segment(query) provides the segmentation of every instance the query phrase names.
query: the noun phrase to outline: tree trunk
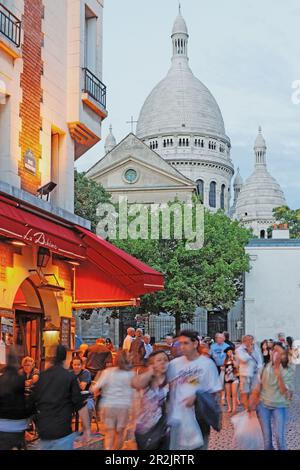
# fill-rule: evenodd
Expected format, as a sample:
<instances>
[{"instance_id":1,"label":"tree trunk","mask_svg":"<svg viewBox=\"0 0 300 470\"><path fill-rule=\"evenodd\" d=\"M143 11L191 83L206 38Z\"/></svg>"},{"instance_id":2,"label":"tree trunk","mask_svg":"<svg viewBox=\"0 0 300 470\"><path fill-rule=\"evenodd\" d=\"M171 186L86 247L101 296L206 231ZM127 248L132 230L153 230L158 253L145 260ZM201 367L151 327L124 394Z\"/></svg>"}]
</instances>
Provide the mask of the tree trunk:
<instances>
[{"instance_id":1,"label":"tree trunk","mask_svg":"<svg viewBox=\"0 0 300 470\"><path fill-rule=\"evenodd\" d=\"M176 335L180 332L181 328L181 321L180 312L176 312L175 315L175 335Z\"/></svg>"},{"instance_id":2,"label":"tree trunk","mask_svg":"<svg viewBox=\"0 0 300 470\"><path fill-rule=\"evenodd\" d=\"M208 336L214 338L215 334L218 333L222 333L223 331L227 331L228 326L227 321L227 312L221 312L209 311L208 314L208 323L207 328L208 332Z\"/></svg>"}]
</instances>

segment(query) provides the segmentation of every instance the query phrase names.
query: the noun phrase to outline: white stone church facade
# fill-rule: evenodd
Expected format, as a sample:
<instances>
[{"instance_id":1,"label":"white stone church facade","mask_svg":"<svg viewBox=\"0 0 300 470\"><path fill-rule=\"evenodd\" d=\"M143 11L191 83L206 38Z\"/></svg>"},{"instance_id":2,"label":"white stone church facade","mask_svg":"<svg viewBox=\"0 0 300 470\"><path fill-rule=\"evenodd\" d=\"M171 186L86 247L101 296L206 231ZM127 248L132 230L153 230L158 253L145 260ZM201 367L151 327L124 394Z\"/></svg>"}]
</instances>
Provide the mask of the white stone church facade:
<instances>
[{"instance_id":1,"label":"white stone church facade","mask_svg":"<svg viewBox=\"0 0 300 470\"><path fill-rule=\"evenodd\" d=\"M148 203L168 202L176 197L183 201L189 201L195 192L199 195L205 207L214 212L220 209L232 217L242 221L248 227L252 228L256 236L266 238L268 226L275 222L272 208L287 204L284 195L279 185L266 169L266 144L260 129L255 145L255 170L244 184L238 170L233 184L234 200L231 204L231 185L234 172L234 165L231 158L231 142L226 133L222 114L216 100L206 86L194 76L189 64L188 51L189 34L185 21L180 10L172 30L172 54L171 66L165 78L158 83L148 96L141 110L137 124L136 135L130 134L117 144L111 129L105 143L105 155L87 172L87 176L103 185L112 195L115 201L119 195L127 194L129 202Z\"/></svg>"}]
</instances>

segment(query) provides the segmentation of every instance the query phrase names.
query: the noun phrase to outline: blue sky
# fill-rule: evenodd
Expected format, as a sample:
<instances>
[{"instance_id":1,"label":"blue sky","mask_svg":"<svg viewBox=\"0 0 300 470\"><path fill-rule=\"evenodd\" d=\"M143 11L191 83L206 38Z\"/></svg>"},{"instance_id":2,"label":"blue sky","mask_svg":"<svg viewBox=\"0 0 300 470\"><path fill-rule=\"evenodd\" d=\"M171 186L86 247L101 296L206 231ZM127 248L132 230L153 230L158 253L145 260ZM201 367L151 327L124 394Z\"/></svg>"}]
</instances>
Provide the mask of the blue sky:
<instances>
[{"instance_id":1,"label":"blue sky","mask_svg":"<svg viewBox=\"0 0 300 470\"><path fill-rule=\"evenodd\" d=\"M288 204L293 208L300 207L300 106L292 103L292 83L300 78L300 47L299 34L300 0L181 0L182 13L188 25L190 37L189 46L190 65L194 73L212 92L221 108L227 133L232 143L232 158L236 169L239 165L243 179L251 174L254 163L253 145L260 124L267 143L267 159L269 171L280 183L285 193ZM81 171L85 171L104 155L104 141L111 123L118 142L130 131L130 125L126 124L132 114L136 121L142 105L150 91L166 74L170 65L171 49L171 29L178 10L178 0L105 0L104 17L104 43L103 80L108 88L107 104L109 115L102 125L103 140L80 159L76 166Z\"/></svg>"}]
</instances>

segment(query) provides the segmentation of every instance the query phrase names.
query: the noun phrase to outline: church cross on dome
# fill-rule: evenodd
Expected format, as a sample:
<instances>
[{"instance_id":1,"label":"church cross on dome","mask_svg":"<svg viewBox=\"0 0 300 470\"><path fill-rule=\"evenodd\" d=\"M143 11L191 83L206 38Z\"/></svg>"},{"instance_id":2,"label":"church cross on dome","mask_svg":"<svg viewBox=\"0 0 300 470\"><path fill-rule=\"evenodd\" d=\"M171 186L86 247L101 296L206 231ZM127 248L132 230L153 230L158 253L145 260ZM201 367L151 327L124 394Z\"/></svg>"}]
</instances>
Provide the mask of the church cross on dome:
<instances>
[{"instance_id":1,"label":"church cross on dome","mask_svg":"<svg viewBox=\"0 0 300 470\"><path fill-rule=\"evenodd\" d=\"M126 124L131 124L131 133L134 133L134 124L138 122L139 121L135 121L133 117L134 116L131 116L131 120L130 121L126 121Z\"/></svg>"}]
</instances>

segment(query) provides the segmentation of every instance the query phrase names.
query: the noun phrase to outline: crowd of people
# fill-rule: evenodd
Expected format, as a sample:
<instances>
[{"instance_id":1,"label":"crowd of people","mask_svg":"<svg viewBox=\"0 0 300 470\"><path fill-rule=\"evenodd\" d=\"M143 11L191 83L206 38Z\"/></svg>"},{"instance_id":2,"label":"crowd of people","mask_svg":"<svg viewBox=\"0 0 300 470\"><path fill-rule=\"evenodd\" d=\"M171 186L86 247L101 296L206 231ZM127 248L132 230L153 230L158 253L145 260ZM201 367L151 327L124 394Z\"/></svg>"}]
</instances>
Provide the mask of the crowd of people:
<instances>
[{"instance_id":1,"label":"crowd of people","mask_svg":"<svg viewBox=\"0 0 300 470\"><path fill-rule=\"evenodd\" d=\"M217 333L214 339L200 336L197 332L186 330L180 332L175 339L169 334L161 344L153 344L151 337L140 329L129 328L121 349L117 353L110 339L99 338L94 345L82 344L74 355L70 364L66 364L67 352L63 346L58 346L53 366L41 372L36 368L33 358L25 357L19 370L16 356L11 349L6 367L0 376L0 450L26 447L24 438L31 422L39 438L39 449L50 450L72 450L76 438L88 443L91 437L91 422L94 415L98 413L104 432L104 449L109 450L121 450L127 440L134 440L136 447L142 450L204 450L208 448L211 428L220 431L223 411L234 415L243 408L249 415L258 418L262 432L265 449L273 449L274 439L279 450L287 449L285 429L288 409L293 395L295 368L298 352L293 346L293 339L279 332L277 340L265 339L259 347L252 335L244 335L240 342L232 343L227 332ZM75 413L79 417L82 427L82 433L73 432L72 425Z\"/></svg>"}]
</instances>

